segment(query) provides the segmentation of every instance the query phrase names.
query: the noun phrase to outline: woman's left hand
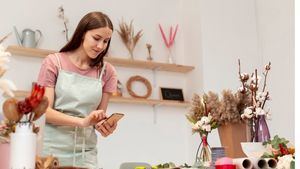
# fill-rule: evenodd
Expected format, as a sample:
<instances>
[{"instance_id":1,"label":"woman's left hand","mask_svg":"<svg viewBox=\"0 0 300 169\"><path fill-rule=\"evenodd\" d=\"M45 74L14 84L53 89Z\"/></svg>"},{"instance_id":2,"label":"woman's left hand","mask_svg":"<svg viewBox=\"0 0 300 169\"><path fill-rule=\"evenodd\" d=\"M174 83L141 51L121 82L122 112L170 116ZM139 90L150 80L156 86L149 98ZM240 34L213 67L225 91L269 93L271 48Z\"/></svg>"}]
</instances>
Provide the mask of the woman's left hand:
<instances>
[{"instance_id":1,"label":"woman's left hand","mask_svg":"<svg viewBox=\"0 0 300 169\"><path fill-rule=\"evenodd\" d=\"M96 130L100 132L103 137L106 137L113 133L113 132L116 128L117 127L117 123L115 122L114 122L111 124L110 125L107 121L103 120L99 122L95 125Z\"/></svg>"}]
</instances>

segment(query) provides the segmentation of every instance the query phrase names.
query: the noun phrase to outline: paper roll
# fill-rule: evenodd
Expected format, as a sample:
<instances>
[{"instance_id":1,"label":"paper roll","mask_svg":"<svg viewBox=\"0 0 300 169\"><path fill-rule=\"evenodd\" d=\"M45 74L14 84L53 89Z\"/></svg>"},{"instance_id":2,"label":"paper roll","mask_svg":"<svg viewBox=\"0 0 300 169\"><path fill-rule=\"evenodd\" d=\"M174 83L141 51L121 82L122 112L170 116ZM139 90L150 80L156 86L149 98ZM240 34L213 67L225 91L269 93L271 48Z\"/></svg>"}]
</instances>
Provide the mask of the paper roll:
<instances>
[{"instance_id":1,"label":"paper roll","mask_svg":"<svg viewBox=\"0 0 300 169\"><path fill-rule=\"evenodd\" d=\"M262 158L260 158L259 160L258 158L256 165L257 163L257 167L260 169L263 169L268 168L268 165L266 160Z\"/></svg>"},{"instance_id":2,"label":"paper roll","mask_svg":"<svg viewBox=\"0 0 300 169\"><path fill-rule=\"evenodd\" d=\"M250 159L246 158L235 158L237 159L233 159L233 163L237 166L238 169L251 169L253 168L253 164Z\"/></svg>"},{"instance_id":3,"label":"paper roll","mask_svg":"<svg viewBox=\"0 0 300 169\"><path fill-rule=\"evenodd\" d=\"M266 160L269 167L270 168L275 169L277 166L277 161L273 158L268 158L264 159Z\"/></svg>"},{"instance_id":4,"label":"paper roll","mask_svg":"<svg viewBox=\"0 0 300 169\"><path fill-rule=\"evenodd\" d=\"M10 160L10 169L21 169L19 168L33 169L35 168L36 148L36 134L32 132L32 125L29 123L18 123L16 127L16 132L11 134L11 139Z\"/></svg>"},{"instance_id":5,"label":"paper roll","mask_svg":"<svg viewBox=\"0 0 300 169\"><path fill-rule=\"evenodd\" d=\"M249 159L252 163L254 168L257 169L263 169L268 168L268 165L266 160L262 158L249 158Z\"/></svg>"}]
</instances>

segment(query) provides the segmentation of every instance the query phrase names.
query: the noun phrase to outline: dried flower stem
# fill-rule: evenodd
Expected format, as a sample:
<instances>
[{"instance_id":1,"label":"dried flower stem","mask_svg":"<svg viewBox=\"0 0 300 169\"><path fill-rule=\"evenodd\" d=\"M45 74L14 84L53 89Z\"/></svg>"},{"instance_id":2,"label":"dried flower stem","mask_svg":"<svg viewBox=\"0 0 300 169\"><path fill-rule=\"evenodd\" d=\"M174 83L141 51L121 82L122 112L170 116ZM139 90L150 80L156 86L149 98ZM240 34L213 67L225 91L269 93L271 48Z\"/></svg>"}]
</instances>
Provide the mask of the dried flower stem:
<instances>
[{"instance_id":1,"label":"dried flower stem","mask_svg":"<svg viewBox=\"0 0 300 169\"><path fill-rule=\"evenodd\" d=\"M264 75L264 83L262 92L264 92L266 87L266 82L268 73L270 69L266 69L266 73L262 74ZM270 67L271 66L271 62L269 62L268 66Z\"/></svg>"},{"instance_id":2,"label":"dried flower stem","mask_svg":"<svg viewBox=\"0 0 300 169\"><path fill-rule=\"evenodd\" d=\"M264 100L262 105L262 109L263 109L265 104L268 99L269 95L269 92L267 92L267 93Z\"/></svg>"},{"instance_id":3,"label":"dried flower stem","mask_svg":"<svg viewBox=\"0 0 300 169\"><path fill-rule=\"evenodd\" d=\"M69 41L68 32L69 30L65 21L64 22L65 31L64 29L65 35L65 37L67 41Z\"/></svg>"},{"instance_id":4,"label":"dried flower stem","mask_svg":"<svg viewBox=\"0 0 300 169\"><path fill-rule=\"evenodd\" d=\"M69 40L68 32L69 30L67 26L68 19L65 17L64 10L63 6L60 6L58 9L59 15L57 16L63 20L64 28L63 32L65 33L65 36L67 43Z\"/></svg>"},{"instance_id":5,"label":"dried flower stem","mask_svg":"<svg viewBox=\"0 0 300 169\"><path fill-rule=\"evenodd\" d=\"M257 69L255 69L255 83L254 94L254 98L253 98L255 101L256 104L256 98L258 86L258 80Z\"/></svg>"},{"instance_id":6,"label":"dried flower stem","mask_svg":"<svg viewBox=\"0 0 300 169\"><path fill-rule=\"evenodd\" d=\"M119 29L121 30L117 30L121 38L123 43L124 43L130 54L132 60L133 58L133 51L139 39L141 38L142 34L142 30L138 31L136 35L134 32L134 29L132 23L134 22L132 21L131 20L130 25L122 21L119 25Z\"/></svg>"},{"instance_id":7,"label":"dried flower stem","mask_svg":"<svg viewBox=\"0 0 300 169\"><path fill-rule=\"evenodd\" d=\"M12 33L11 32L7 34L7 35L0 39L0 44L9 37Z\"/></svg>"},{"instance_id":8,"label":"dried flower stem","mask_svg":"<svg viewBox=\"0 0 300 169\"><path fill-rule=\"evenodd\" d=\"M243 91L245 91L245 82L242 80L241 69L240 59L238 59L238 63L239 71L238 71L240 79L242 83Z\"/></svg>"}]
</instances>

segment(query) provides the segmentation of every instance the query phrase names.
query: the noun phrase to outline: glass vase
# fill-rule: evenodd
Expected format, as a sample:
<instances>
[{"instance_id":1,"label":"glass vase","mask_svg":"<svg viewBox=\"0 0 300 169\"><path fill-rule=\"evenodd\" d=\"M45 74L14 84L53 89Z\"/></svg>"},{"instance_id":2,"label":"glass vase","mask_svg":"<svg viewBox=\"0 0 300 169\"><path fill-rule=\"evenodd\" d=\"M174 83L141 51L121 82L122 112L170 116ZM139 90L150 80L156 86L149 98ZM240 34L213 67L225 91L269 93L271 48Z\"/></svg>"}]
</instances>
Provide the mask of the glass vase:
<instances>
[{"instance_id":1,"label":"glass vase","mask_svg":"<svg viewBox=\"0 0 300 169\"><path fill-rule=\"evenodd\" d=\"M200 134L201 138L201 142L197 150L195 162L195 164L194 166L198 167L202 167L207 168L205 167L210 167L212 160L212 154L211 149L207 141L207 135L203 134Z\"/></svg>"},{"instance_id":2,"label":"glass vase","mask_svg":"<svg viewBox=\"0 0 300 169\"><path fill-rule=\"evenodd\" d=\"M254 124L255 125L254 128L254 140L252 141L257 142L262 142L270 140L270 134L269 130L265 117L265 115L259 115Z\"/></svg>"}]
</instances>

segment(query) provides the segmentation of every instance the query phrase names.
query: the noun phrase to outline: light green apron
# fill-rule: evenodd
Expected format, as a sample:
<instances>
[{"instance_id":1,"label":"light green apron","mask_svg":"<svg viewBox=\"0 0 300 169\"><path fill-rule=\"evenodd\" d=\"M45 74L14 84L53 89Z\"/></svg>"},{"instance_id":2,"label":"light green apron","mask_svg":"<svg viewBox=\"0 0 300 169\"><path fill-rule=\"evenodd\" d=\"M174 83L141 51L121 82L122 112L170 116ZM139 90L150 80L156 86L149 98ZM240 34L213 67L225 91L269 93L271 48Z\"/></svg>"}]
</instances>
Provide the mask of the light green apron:
<instances>
[{"instance_id":1,"label":"light green apron","mask_svg":"<svg viewBox=\"0 0 300 169\"><path fill-rule=\"evenodd\" d=\"M60 126L47 123L45 127L45 134L43 148L43 155L49 155L51 154L59 158L60 166L71 166L86 167L92 169L96 168L97 164L97 151L96 146L97 142L97 138L93 127L82 128L78 127ZM66 71L61 69L60 59L58 55L56 55L59 65L59 71L55 88L55 94L54 109L69 115L79 117L86 117L91 111L96 110L102 97L102 76L105 69L105 62L99 78L88 77L75 73Z\"/></svg>"}]
</instances>

